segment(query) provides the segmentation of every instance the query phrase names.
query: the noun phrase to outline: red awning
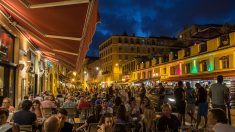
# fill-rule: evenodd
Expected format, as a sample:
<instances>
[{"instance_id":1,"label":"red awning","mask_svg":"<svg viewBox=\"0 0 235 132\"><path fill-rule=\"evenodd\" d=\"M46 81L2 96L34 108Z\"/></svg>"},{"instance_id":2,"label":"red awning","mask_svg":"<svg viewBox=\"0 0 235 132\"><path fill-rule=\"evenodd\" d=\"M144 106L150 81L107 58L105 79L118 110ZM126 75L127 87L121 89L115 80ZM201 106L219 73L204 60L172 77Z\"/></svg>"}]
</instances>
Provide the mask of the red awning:
<instances>
[{"instance_id":1,"label":"red awning","mask_svg":"<svg viewBox=\"0 0 235 132\"><path fill-rule=\"evenodd\" d=\"M33 43L41 49L43 56L55 62L57 62L66 66L69 68L78 70L80 69L93 36L96 28L96 24L99 20L98 9L98 0L1 0L0 7L1 10L10 22Z\"/></svg>"}]
</instances>

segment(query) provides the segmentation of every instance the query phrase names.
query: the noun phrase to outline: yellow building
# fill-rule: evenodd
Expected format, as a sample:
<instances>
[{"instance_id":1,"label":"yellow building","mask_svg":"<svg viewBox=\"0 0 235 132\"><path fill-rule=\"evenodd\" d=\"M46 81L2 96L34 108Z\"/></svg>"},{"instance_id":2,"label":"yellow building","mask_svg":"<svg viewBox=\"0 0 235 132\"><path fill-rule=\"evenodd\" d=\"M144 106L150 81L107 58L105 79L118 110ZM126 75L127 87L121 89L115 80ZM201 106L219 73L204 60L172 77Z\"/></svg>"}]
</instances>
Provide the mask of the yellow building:
<instances>
[{"instance_id":1,"label":"yellow building","mask_svg":"<svg viewBox=\"0 0 235 132\"><path fill-rule=\"evenodd\" d=\"M109 84L113 82L120 81L121 81L122 77L122 65L135 57L146 56L153 55L168 54L169 51L174 50L180 49L183 45L178 46L180 44L176 43L176 39L164 37L144 38L144 37L122 36L112 36L106 40L101 44L99 46L100 54L99 52L101 63L101 68L103 77L102 81L107 83Z\"/></svg>"},{"instance_id":2,"label":"yellow building","mask_svg":"<svg viewBox=\"0 0 235 132\"><path fill-rule=\"evenodd\" d=\"M226 77L235 77L235 32L229 32L231 33L224 34L204 42L195 44L187 48L179 50L175 53L170 53L168 59L169 57L169 62L164 62L161 60L165 57L158 57L157 60L158 60L156 65L149 65L150 61L154 61L152 60L143 62L136 65L136 71L131 74L135 74L131 81L143 79L148 79L159 78L156 80L167 81L190 80L195 80L193 79L202 80L206 80L215 79L217 75L222 75Z\"/></svg>"}]
</instances>

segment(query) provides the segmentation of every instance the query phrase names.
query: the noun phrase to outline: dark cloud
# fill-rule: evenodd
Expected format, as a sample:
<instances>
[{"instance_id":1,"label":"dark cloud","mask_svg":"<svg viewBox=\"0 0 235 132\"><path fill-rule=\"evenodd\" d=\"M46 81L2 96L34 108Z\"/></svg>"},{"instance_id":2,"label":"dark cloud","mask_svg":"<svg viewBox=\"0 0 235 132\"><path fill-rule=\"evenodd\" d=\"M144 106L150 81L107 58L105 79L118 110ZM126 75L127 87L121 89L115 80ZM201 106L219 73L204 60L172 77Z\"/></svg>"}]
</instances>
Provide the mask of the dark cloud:
<instances>
[{"instance_id":1,"label":"dark cloud","mask_svg":"<svg viewBox=\"0 0 235 132\"><path fill-rule=\"evenodd\" d=\"M208 24L212 23L216 24L231 23L235 23L235 0L99 0L99 11L101 18L101 23L97 25L97 29L92 41L88 55L94 56L98 56L98 45L101 43L111 35L122 34L125 30L129 35L134 33L138 36L175 36L177 32L181 31L185 26L189 26L193 24Z\"/></svg>"}]
</instances>

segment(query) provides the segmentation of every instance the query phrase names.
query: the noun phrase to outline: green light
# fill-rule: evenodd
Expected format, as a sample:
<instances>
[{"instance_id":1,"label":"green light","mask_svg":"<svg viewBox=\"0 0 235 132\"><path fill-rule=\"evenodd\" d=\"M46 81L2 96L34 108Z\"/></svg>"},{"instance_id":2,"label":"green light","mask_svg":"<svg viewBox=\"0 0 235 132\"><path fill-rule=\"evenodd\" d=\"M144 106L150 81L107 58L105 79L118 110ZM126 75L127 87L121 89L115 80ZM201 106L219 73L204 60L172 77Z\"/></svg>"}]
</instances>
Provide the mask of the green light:
<instances>
[{"instance_id":1,"label":"green light","mask_svg":"<svg viewBox=\"0 0 235 132\"><path fill-rule=\"evenodd\" d=\"M211 62L208 67L208 71L213 71L214 70L214 66Z\"/></svg>"},{"instance_id":2,"label":"green light","mask_svg":"<svg viewBox=\"0 0 235 132\"><path fill-rule=\"evenodd\" d=\"M196 64L196 60L193 60L193 65L191 71L191 73L198 73L198 69Z\"/></svg>"}]
</instances>

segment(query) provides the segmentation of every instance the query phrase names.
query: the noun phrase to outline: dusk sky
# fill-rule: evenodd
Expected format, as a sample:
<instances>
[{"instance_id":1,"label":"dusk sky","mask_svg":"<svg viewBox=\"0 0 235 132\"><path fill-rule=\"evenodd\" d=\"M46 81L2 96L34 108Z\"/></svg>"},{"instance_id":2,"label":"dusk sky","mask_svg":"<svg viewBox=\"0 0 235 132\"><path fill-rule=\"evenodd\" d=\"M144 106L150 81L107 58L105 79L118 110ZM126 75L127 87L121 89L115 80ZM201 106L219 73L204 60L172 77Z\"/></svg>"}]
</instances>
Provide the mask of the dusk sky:
<instances>
[{"instance_id":1,"label":"dusk sky","mask_svg":"<svg viewBox=\"0 0 235 132\"><path fill-rule=\"evenodd\" d=\"M100 23L97 24L96 31L89 49L87 56L99 56L98 46L104 41L112 35L122 35L125 31L130 35L134 34L141 37L156 36L166 36L175 37L176 33L177 33L183 29L183 27L190 26L193 24L221 24L228 23L235 24L235 0L99 0L99 7Z\"/></svg>"}]
</instances>

